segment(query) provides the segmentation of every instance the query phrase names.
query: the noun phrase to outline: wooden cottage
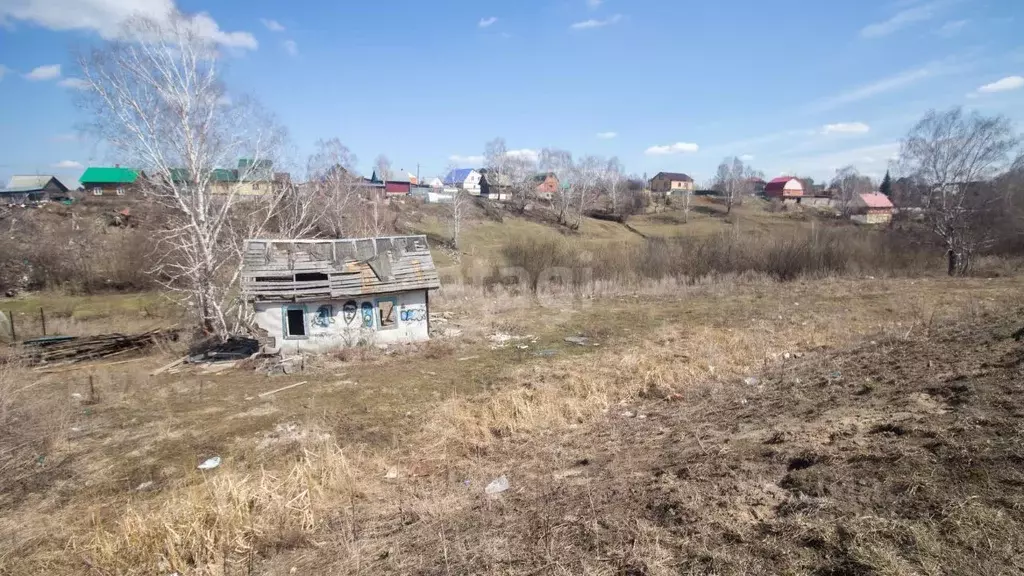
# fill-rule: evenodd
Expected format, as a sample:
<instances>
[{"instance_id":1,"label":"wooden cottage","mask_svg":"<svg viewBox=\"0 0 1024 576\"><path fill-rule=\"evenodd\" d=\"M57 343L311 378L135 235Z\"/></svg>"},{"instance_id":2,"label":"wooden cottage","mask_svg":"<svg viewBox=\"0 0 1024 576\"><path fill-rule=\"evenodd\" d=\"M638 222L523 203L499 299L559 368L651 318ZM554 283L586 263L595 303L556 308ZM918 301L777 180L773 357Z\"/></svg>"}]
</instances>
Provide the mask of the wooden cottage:
<instances>
[{"instance_id":1,"label":"wooden cottage","mask_svg":"<svg viewBox=\"0 0 1024 576\"><path fill-rule=\"evenodd\" d=\"M888 224L892 219L894 210L894 206L887 196L878 192L859 194L854 197L850 205L851 211L851 218L856 221L867 224Z\"/></svg>"},{"instance_id":2,"label":"wooden cottage","mask_svg":"<svg viewBox=\"0 0 1024 576\"><path fill-rule=\"evenodd\" d=\"M304 240L251 239L245 242L241 285L246 300L254 307L256 324L275 340L273 346L285 353L328 350L363 344L378 345L429 340L429 290L440 288L438 276L424 235L352 239Z\"/></svg>"}]
</instances>

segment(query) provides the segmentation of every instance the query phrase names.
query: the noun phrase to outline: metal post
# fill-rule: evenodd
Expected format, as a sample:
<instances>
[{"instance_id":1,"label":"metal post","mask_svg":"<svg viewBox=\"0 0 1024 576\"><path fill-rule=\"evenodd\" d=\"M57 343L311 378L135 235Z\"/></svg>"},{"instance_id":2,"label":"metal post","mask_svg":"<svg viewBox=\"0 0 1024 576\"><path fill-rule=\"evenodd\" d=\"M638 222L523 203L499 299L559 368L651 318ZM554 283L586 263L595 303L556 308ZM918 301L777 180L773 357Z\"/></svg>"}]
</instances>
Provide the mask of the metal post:
<instances>
[{"instance_id":1,"label":"metal post","mask_svg":"<svg viewBox=\"0 0 1024 576\"><path fill-rule=\"evenodd\" d=\"M8 310L8 316L10 320L11 330L11 335L12 341L16 341L16 335L15 320L14 315L12 310Z\"/></svg>"},{"instance_id":2,"label":"metal post","mask_svg":"<svg viewBox=\"0 0 1024 576\"><path fill-rule=\"evenodd\" d=\"M42 336L46 337L46 322L44 308L40 306L39 313L40 311L40 315L42 330Z\"/></svg>"}]
</instances>

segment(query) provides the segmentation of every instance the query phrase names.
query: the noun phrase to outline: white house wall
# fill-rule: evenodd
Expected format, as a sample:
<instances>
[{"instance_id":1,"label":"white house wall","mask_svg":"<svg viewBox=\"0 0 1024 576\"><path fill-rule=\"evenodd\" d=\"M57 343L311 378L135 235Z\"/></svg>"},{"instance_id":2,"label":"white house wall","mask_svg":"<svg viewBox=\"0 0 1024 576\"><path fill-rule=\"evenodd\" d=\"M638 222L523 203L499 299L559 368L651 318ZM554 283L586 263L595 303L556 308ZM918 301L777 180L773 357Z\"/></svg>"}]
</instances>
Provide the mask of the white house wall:
<instances>
[{"instance_id":1,"label":"white house wall","mask_svg":"<svg viewBox=\"0 0 1024 576\"><path fill-rule=\"evenodd\" d=\"M255 323L275 339L276 347L285 355L301 352L319 352L359 345L384 345L428 340L426 290L325 301L297 303L279 302L255 302ZM306 321L306 337L285 336L285 315L288 308L304 308ZM379 300L395 299L395 327L380 330L377 304Z\"/></svg>"}]
</instances>

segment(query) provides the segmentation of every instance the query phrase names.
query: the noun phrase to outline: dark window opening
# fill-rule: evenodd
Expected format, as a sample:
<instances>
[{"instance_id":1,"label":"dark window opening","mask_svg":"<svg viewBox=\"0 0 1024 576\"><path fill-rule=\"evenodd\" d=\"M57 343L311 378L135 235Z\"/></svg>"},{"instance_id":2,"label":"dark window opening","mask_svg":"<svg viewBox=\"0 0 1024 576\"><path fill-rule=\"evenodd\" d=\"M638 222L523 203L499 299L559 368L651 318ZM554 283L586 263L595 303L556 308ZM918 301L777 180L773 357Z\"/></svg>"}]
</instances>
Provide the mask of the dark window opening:
<instances>
[{"instance_id":1,"label":"dark window opening","mask_svg":"<svg viewBox=\"0 0 1024 576\"><path fill-rule=\"evenodd\" d=\"M265 276L263 277L256 277L254 282L290 282L294 279L290 276Z\"/></svg>"},{"instance_id":2,"label":"dark window opening","mask_svg":"<svg viewBox=\"0 0 1024 576\"><path fill-rule=\"evenodd\" d=\"M377 301L378 307L379 329L392 329L397 327L395 313L396 301L389 299L382 299Z\"/></svg>"},{"instance_id":3,"label":"dark window opening","mask_svg":"<svg viewBox=\"0 0 1024 576\"><path fill-rule=\"evenodd\" d=\"M300 308L295 308L286 310L286 336L291 337L306 337L305 310Z\"/></svg>"},{"instance_id":4,"label":"dark window opening","mask_svg":"<svg viewBox=\"0 0 1024 576\"><path fill-rule=\"evenodd\" d=\"M299 282L314 281L325 281L329 280L328 274L318 273L295 273L295 281Z\"/></svg>"}]
</instances>

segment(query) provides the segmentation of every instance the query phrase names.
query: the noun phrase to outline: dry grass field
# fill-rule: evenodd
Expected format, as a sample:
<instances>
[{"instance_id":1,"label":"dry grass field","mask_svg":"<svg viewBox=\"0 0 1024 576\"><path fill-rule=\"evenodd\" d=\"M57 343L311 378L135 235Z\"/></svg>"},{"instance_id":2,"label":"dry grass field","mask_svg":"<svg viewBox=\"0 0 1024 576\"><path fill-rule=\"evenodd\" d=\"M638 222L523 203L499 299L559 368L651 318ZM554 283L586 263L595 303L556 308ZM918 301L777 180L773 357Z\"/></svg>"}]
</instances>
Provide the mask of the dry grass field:
<instances>
[{"instance_id":1,"label":"dry grass field","mask_svg":"<svg viewBox=\"0 0 1024 576\"><path fill-rule=\"evenodd\" d=\"M176 348L117 365L86 365L45 372L7 362L0 371L0 574L578 574L905 574L1011 573L1020 566L1022 490L1021 345L1009 336L1024 324L1019 276L997 278L825 279L781 283L752 277L684 285L669 282L588 297L505 294L449 285L432 300L435 338L426 345L356 350L308 360L301 373L270 377L248 363L227 372L148 375L182 353ZM147 298L107 296L65 302L68 318L83 318L83 331L179 322L176 310ZM510 490L488 497L483 487L505 474ZM195 466L213 455L223 458L220 467L202 472ZM38 297L15 300L26 315L39 306ZM577 334L591 339L586 347L564 340ZM262 398L258 394L301 382L300 386Z\"/></svg>"}]
</instances>

